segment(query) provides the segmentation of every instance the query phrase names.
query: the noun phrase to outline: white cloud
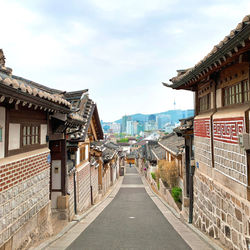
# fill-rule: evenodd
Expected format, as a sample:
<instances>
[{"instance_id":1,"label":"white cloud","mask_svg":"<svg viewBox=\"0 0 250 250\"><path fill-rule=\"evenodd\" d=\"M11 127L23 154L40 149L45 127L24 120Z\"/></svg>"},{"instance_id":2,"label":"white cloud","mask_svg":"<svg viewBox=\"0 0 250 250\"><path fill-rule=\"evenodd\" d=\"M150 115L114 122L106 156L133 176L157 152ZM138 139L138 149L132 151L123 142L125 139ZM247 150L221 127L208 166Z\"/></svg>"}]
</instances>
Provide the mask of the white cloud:
<instances>
[{"instance_id":1,"label":"white cloud","mask_svg":"<svg viewBox=\"0 0 250 250\"><path fill-rule=\"evenodd\" d=\"M52 8L50 1L39 1L39 6L32 1L0 0L1 13L0 18L0 47L4 49L8 67L13 67L13 73L52 87L68 91L89 88L91 97L97 102L101 117L105 120L114 120L124 114L140 112L147 113L158 112L173 108L173 101L175 97L177 108L192 108L193 98L191 92L175 91L162 86L160 81L166 81L175 75L177 69L191 67L201 59L226 35L239 23L250 8L250 2L244 0L240 2L219 0L216 4L194 1L180 4L178 0L95 0L77 1L72 4L66 0L62 0L63 10L69 10L66 16L57 9ZM87 10L91 12L80 15L78 10ZM78 6L77 11L73 6ZM71 8L67 9L68 4Z\"/></svg>"},{"instance_id":2,"label":"white cloud","mask_svg":"<svg viewBox=\"0 0 250 250\"><path fill-rule=\"evenodd\" d=\"M155 1L149 0L125 0L127 1L121 0L91 0L90 2L96 7L105 12L111 17L114 13L117 17L123 18L126 17L128 18L135 19L143 17L148 14L155 11L160 11L164 9L164 11L168 11L171 5L175 4L179 1L175 0L153 0Z\"/></svg>"},{"instance_id":3,"label":"white cloud","mask_svg":"<svg viewBox=\"0 0 250 250\"><path fill-rule=\"evenodd\" d=\"M247 0L241 0L241 1L237 3L235 1L229 2L231 1L219 1L215 4L209 5L205 7L207 8L199 8L199 11L211 19L213 18L216 19L221 19L222 16L225 24L226 21L227 23L234 20L239 19L240 23L244 16L249 14L250 6L250 2ZM219 24L222 22L218 23Z\"/></svg>"}]
</instances>

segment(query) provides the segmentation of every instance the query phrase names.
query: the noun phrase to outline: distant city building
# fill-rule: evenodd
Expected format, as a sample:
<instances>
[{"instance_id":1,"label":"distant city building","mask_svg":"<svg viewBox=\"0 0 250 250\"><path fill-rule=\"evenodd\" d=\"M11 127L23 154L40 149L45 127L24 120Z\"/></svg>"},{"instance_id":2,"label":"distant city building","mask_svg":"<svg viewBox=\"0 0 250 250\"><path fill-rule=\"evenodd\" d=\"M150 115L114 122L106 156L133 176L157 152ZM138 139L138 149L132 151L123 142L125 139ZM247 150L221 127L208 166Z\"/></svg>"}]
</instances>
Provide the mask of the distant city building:
<instances>
[{"instance_id":1,"label":"distant city building","mask_svg":"<svg viewBox=\"0 0 250 250\"><path fill-rule=\"evenodd\" d=\"M145 131L156 131L158 129L156 121L151 120L147 122L145 122Z\"/></svg>"},{"instance_id":2,"label":"distant city building","mask_svg":"<svg viewBox=\"0 0 250 250\"><path fill-rule=\"evenodd\" d=\"M158 116L156 118L157 127L159 130L163 128L164 124L162 118Z\"/></svg>"},{"instance_id":3,"label":"distant city building","mask_svg":"<svg viewBox=\"0 0 250 250\"><path fill-rule=\"evenodd\" d=\"M140 124L136 121L133 122L134 129L133 133L134 131L133 135L137 135L138 133L138 124Z\"/></svg>"},{"instance_id":4,"label":"distant city building","mask_svg":"<svg viewBox=\"0 0 250 250\"><path fill-rule=\"evenodd\" d=\"M126 129L126 133L129 135L135 135L137 131L137 122L129 120L130 121L127 121Z\"/></svg>"},{"instance_id":5,"label":"distant city building","mask_svg":"<svg viewBox=\"0 0 250 250\"><path fill-rule=\"evenodd\" d=\"M122 117L121 130L119 130L123 133L126 133L127 129L127 121L132 121L132 117L130 116L126 116L126 115Z\"/></svg>"},{"instance_id":6,"label":"distant city building","mask_svg":"<svg viewBox=\"0 0 250 250\"><path fill-rule=\"evenodd\" d=\"M141 132L144 132L144 122L138 122L137 127L137 135L141 135Z\"/></svg>"},{"instance_id":7,"label":"distant city building","mask_svg":"<svg viewBox=\"0 0 250 250\"><path fill-rule=\"evenodd\" d=\"M113 133L120 133L121 129L121 125L118 123L111 123L110 126L110 132Z\"/></svg>"}]
</instances>

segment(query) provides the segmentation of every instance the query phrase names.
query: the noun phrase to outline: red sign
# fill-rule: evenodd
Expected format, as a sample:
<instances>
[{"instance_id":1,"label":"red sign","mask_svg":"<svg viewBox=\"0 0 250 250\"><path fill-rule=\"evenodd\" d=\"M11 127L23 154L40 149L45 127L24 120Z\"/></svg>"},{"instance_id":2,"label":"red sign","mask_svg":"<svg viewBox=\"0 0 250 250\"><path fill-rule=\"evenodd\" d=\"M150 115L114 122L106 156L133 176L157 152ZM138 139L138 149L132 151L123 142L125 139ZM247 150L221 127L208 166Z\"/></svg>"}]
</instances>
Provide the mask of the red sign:
<instances>
[{"instance_id":1,"label":"red sign","mask_svg":"<svg viewBox=\"0 0 250 250\"><path fill-rule=\"evenodd\" d=\"M194 122L194 134L195 136L204 137L210 138L210 118L207 118L203 119L195 119Z\"/></svg>"},{"instance_id":2,"label":"red sign","mask_svg":"<svg viewBox=\"0 0 250 250\"><path fill-rule=\"evenodd\" d=\"M244 118L242 117L238 117L236 118L228 118L214 119L213 124L213 126L214 140L224 142L236 144L238 143L238 135L244 132Z\"/></svg>"}]
</instances>

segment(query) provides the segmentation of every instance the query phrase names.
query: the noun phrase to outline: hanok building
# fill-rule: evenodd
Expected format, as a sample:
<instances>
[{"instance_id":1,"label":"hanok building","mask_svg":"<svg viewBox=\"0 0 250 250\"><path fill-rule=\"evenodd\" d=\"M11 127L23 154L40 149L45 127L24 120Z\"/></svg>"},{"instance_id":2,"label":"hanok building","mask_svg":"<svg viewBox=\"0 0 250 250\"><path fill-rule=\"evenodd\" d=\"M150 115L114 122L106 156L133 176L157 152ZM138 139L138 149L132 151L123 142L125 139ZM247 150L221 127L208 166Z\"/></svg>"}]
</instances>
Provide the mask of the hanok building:
<instances>
[{"instance_id":1,"label":"hanok building","mask_svg":"<svg viewBox=\"0 0 250 250\"><path fill-rule=\"evenodd\" d=\"M120 168L121 158L123 158L124 157L119 146L112 142L104 141L100 141L96 142L92 142L91 145L91 150L92 154L99 158L100 165L101 167L99 170L99 192L103 194L105 194L110 186L114 184L117 179L119 178L120 172Z\"/></svg>"},{"instance_id":2,"label":"hanok building","mask_svg":"<svg viewBox=\"0 0 250 250\"><path fill-rule=\"evenodd\" d=\"M67 176L68 174L67 183L67 196L66 203L63 204L63 208L69 208L69 219L73 219L73 215L83 211L92 204L94 203L98 196L98 185L100 181L98 178L100 169L102 167L99 163L99 159L95 155L91 154L90 145L93 142L103 139L103 133L96 104L88 97L88 90L83 90L81 91L69 92L65 94L65 98L71 103L74 113L72 113L71 120L72 126L67 128L67 150L68 164L72 165L68 169Z\"/></svg>"},{"instance_id":3,"label":"hanok building","mask_svg":"<svg viewBox=\"0 0 250 250\"><path fill-rule=\"evenodd\" d=\"M152 151L152 147L153 148L157 145L157 141L147 141L147 143L145 145L144 150L145 164L147 177L150 178L151 176L151 172L155 172L155 171L157 167L157 159L155 155Z\"/></svg>"},{"instance_id":4,"label":"hanok building","mask_svg":"<svg viewBox=\"0 0 250 250\"><path fill-rule=\"evenodd\" d=\"M56 91L36 83L20 77L14 76L10 68L5 67L5 59L2 50L0 50L0 173L1 177L0 182L0 248L11 249L16 249L37 238L51 233L50 212L50 151L48 143L49 138L55 137L51 124L50 117L59 114L66 117L70 112L71 104L62 97L62 92Z\"/></svg>"},{"instance_id":5,"label":"hanok building","mask_svg":"<svg viewBox=\"0 0 250 250\"><path fill-rule=\"evenodd\" d=\"M171 79L172 84L166 86L176 89L192 90L195 94L194 142L195 171L194 180L194 224L212 237L219 238L229 249L249 249L250 243L249 233L250 229L250 193L249 189L250 181L250 137L249 133L250 115L250 85L249 81L250 65L250 16L248 15L218 44L214 46L213 50L192 68L182 72L177 76Z\"/></svg>"},{"instance_id":6,"label":"hanok building","mask_svg":"<svg viewBox=\"0 0 250 250\"><path fill-rule=\"evenodd\" d=\"M184 138L180 137L178 137L176 133L172 132L171 134L165 136L159 140L159 144L165 151L165 159L169 162L175 162L176 166L178 166L178 169L179 175L182 179L183 175L182 164L182 155L184 144Z\"/></svg>"},{"instance_id":7,"label":"hanok building","mask_svg":"<svg viewBox=\"0 0 250 250\"><path fill-rule=\"evenodd\" d=\"M182 172L183 177L182 198L182 215L186 221L188 216L188 219L189 223L192 223L193 209L193 172L194 168L191 164L194 158L193 141L193 117L187 117L189 118L181 119L180 122L180 126L174 129L174 131L178 137L183 137L185 143L184 150L182 156L182 162L183 166L182 168L183 174Z\"/></svg>"}]
</instances>

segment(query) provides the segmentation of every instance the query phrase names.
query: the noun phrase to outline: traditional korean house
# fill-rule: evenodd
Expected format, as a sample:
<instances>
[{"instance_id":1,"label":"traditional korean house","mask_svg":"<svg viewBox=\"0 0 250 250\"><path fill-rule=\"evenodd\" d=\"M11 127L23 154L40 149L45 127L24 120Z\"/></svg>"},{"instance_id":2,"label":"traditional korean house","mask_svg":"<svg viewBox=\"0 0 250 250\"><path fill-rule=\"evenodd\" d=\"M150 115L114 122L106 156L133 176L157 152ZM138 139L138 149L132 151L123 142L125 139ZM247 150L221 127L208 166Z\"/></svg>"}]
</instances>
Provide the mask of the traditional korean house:
<instances>
[{"instance_id":1,"label":"traditional korean house","mask_svg":"<svg viewBox=\"0 0 250 250\"><path fill-rule=\"evenodd\" d=\"M144 169L146 168L145 165L145 146L141 146L137 151L136 158L136 165L138 168L140 173L144 173Z\"/></svg>"},{"instance_id":2,"label":"traditional korean house","mask_svg":"<svg viewBox=\"0 0 250 250\"><path fill-rule=\"evenodd\" d=\"M91 145L91 151L93 151L93 154L99 157L99 162L103 164L102 165L101 169L99 169L99 189L100 193L104 195L107 191L110 186L114 184L119 177L120 173L120 167L121 159L124 158L121 148L116 144L112 142L106 141L100 141L98 142L92 142Z\"/></svg>"},{"instance_id":3,"label":"traditional korean house","mask_svg":"<svg viewBox=\"0 0 250 250\"><path fill-rule=\"evenodd\" d=\"M191 163L194 159L193 138L193 122L194 118L192 117L188 117L190 118L181 119L180 122L180 126L174 129L174 131L176 135L184 138L185 144L182 163L183 163L183 176L182 203L182 215L184 219L189 221L189 223L192 223L193 211L193 172L194 168L192 166L191 168Z\"/></svg>"},{"instance_id":4,"label":"traditional korean house","mask_svg":"<svg viewBox=\"0 0 250 250\"><path fill-rule=\"evenodd\" d=\"M98 162L99 165L98 170L98 191L101 195L105 194L104 188L102 188L106 185L104 184L106 179L104 176L106 176L106 170L108 170L104 168L104 163L102 155L105 148L104 144L106 143L106 142L102 140L100 141L94 141L90 143L90 150L91 154L94 158L96 162Z\"/></svg>"},{"instance_id":5,"label":"traditional korean house","mask_svg":"<svg viewBox=\"0 0 250 250\"><path fill-rule=\"evenodd\" d=\"M155 155L152 151L152 149L159 143L156 141L147 141L147 142L144 147L144 155L145 167L146 171L144 171L146 175L147 178L151 178L151 172L155 172L157 168L157 159Z\"/></svg>"},{"instance_id":6,"label":"traditional korean house","mask_svg":"<svg viewBox=\"0 0 250 250\"><path fill-rule=\"evenodd\" d=\"M49 88L29 80L13 75L10 68L5 67L5 58L1 49L0 51L0 173L1 177L0 182L0 249L17 249L22 247L26 247L27 242L31 242L37 238L51 234L50 211L50 164L51 158L49 146L49 138L60 136L63 140L63 134L54 135L54 128L51 122L52 116L59 116L66 117L70 112L71 104L63 98L63 93ZM61 165L64 172L66 160Z\"/></svg>"},{"instance_id":7,"label":"traditional korean house","mask_svg":"<svg viewBox=\"0 0 250 250\"><path fill-rule=\"evenodd\" d=\"M248 14L222 41L215 45L211 52L193 67L187 70L179 72L178 76L171 79L172 84L163 84L174 89L181 89L193 91L195 96L194 139L194 157L195 161L194 186L194 212L193 223L211 236L217 238L229 249L250 249L250 239L249 235L250 229L249 218L250 204L250 193L249 189L250 181L250 137L249 133L250 101L249 65L250 61L250 18Z\"/></svg>"},{"instance_id":8,"label":"traditional korean house","mask_svg":"<svg viewBox=\"0 0 250 250\"><path fill-rule=\"evenodd\" d=\"M182 155L185 141L184 143L184 138L180 137L178 137L176 133L172 132L171 134L165 136L161 139L160 139L158 143L165 151L165 160L168 162L174 162L175 165L178 169L178 186L183 189L183 162L182 164L183 159Z\"/></svg>"},{"instance_id":9,"label":"traditional korean house","mask_svg":"<svg viewBox=\"0 0 250 250\"><path fill-rule=\"evenodd\" d=\"M120 147L116 144L112 142L109 142L105 144L106 149L107 148L115 151L115 155L113 156L110 164L111 164L112 171L111 176L111 180L112 186L115 182L119 177L120 169L120 165L121 159L122 157L126 157L122 154L122 148Z\"/></svg>"},{"instance_id":10,"label":"traditional korean house","mask_svg":"<svg viewBox=\"0 0 250 250\"><path fill-rule=\"evenodd\" d=\"M158 144L154 145L151 149L151 150L157 161L157 166L159 162L160 161L166 159L166 153L165 149L164 149Z\"/></svg>"},{"instance_id":11,"label":"traditional korean house","mask_svg":"<svg viewBox=\"0 0 250 250\"><path fill-rule=\"evenodd\" d=\"M82 212L97 200L98 192L98 185L100 181L98 178L101 166L98 158L95 154L91 154L90 145L93 142L103 139L103 133L96 104L88 97L88 90L83 90L81 91L69 92L65 94L65 98L71 103L72 107L75 112L71 118L76 125L76 120L80 120L78 126L73 127L68 127L67 132L67 149L68 161L72 167L68 169L68 190L66 202L64 208L69 208L69 219L71 220L75 214Z\"/></svg>"}]
</instances>

